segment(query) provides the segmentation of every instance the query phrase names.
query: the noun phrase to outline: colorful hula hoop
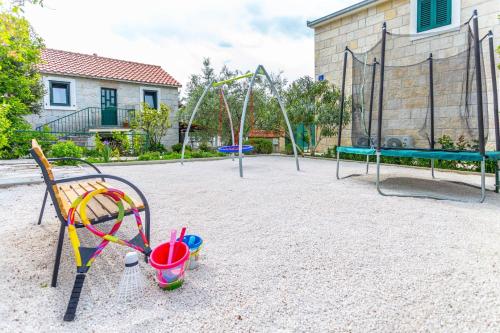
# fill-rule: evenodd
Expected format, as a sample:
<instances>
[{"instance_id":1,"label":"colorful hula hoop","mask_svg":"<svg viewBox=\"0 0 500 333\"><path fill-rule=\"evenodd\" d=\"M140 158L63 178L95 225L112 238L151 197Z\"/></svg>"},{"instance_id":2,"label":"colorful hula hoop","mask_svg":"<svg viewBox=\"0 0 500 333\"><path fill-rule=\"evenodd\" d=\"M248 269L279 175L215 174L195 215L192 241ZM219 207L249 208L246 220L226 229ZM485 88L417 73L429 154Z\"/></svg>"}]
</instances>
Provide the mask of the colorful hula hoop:
<instances>
[{"instance_id":1,"label":"colorful hula hoop","mask_svg":"<svg viewBox=\"0 0 500 333\"><path fill-rule=\"evenodd\" d=\"M216 149L220 152L223 153L231 154L229 153L239 153L239 146L237 145L231 145L229 146L222 146ZM249 145L243 145L242 148L242 152L245 153L253 151L253 146Z\"/></svg>"},{"instance_id":2,"label":"colorful hula hoop","mask_svg":"<svg viewBox=\"0 0 500 333\"><path fill-rule=\"evenodd\" d=\"M109 189L104 188L86 192L75 200L72 204L68 213L67 224L70 241L74 250L77 267L81 267L85 265L88 268L107 245L111 242L130 247L143 253L148 252L149 248L149 243L143 231L142 221L138 210L132 199L123 192L115 189ZM114 201L118 207L118 215L115 223L108 234L102 231L92 224L89 220L86 212L86 208L89 201L97 195L105 195ZM82 263L82 257L80 251L80 243L76 232L75 221L75 214L79 208L78 212L80 216L82 224L93 234L103 239L86 263ZM124 202L128 204L135 218L138 230L144 244L144 248L114 236L120 227L125 215Z\"/></svg>"}]
</instances>

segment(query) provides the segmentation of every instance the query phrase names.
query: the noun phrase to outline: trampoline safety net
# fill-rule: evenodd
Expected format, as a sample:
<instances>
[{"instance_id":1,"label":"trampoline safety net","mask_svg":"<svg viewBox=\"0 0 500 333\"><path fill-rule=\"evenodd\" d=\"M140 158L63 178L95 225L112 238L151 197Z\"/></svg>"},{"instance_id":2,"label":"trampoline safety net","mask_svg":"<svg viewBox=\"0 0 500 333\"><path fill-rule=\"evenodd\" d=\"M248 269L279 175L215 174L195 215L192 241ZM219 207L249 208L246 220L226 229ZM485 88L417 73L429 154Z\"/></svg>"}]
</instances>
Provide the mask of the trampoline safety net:
<instances>
[{"instance_id":1,"label":"trampoline safety net","mask_svg":"<svg viewBox=\"0 0 500 333\"><path fill-rule=\"evenodd\" d=\"M438 38L430 34L426 36L406 35L387 32L385 43L384 90L382 107L381 148L427 149L479 151L478 145L480 133L478 125L478 92L474 38L470 23L465 23L458 30L439 34ZM352 111L351 138L353 147L377 147L381 66L382 50L383 44L382 40L363 54L350 51L352 62ZM484 141L487 142L489 124L485 68L482 50L484 42L486 49L488 39L483 37L480 41L481 82L483 101Z\"/></svg>"}]
</instances>

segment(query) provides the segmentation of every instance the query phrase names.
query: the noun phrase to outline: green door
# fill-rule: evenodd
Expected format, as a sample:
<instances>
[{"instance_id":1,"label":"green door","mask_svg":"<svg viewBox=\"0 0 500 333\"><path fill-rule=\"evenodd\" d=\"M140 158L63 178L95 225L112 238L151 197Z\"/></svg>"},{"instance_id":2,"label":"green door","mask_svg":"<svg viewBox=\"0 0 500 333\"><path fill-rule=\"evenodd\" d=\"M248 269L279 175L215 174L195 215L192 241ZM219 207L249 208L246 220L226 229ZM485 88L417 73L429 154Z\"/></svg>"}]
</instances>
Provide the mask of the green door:
<instances>
[{"instance_id":1,"label":"green door","mask_svg":"<svg viewBox=\"0 0 500 333\"><path fill-rule=\"evenodd\" d=\"M105 88L101 88L101 122L102 126L115 126L118 124L117 113L117 94L116 89Z\"/></svg>"},{"instance_id":2,"label":"green door","mask_svg":"<svg viewBox=\"0 0 500 333\"><path fill-rule=\"evenodd\" d=\"M295 132L295 137L296 145L302 149L300 150L307 151L309 150L309 133L304 125L305 124L300 124L296 127ZM312 144L315 145L315 128L312 124L311 127Z\"/></svg>"}]
</instances>

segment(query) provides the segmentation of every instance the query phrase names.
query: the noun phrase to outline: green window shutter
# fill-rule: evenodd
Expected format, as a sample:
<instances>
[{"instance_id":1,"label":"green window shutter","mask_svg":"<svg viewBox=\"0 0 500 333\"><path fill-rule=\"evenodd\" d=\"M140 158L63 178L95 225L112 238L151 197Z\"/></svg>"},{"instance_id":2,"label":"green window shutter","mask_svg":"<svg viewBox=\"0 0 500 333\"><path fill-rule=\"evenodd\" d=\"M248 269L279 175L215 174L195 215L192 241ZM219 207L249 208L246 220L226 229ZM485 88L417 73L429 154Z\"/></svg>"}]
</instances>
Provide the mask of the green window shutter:
<instances>
[{"instance_id":1,"label":"green window shutter","mask_svg":"<svg viewBox=\"0 0 500 333\"><path fill-rule=\"evenodd\" d=\"M439 26L443 26L451 24L451 0L436 0L436 25Z\"/></svg>"},{"instance_id":2,"label":"green window shutter","mask_svg":"<svg viewBox=\"0 0 500 333\"><path fill-rule=\"evenodd\" d=\"M452 0L418 0L417 7L417 32L421 32L433 29L451 24L451 14Z\"/></svg>"}]
</instances>

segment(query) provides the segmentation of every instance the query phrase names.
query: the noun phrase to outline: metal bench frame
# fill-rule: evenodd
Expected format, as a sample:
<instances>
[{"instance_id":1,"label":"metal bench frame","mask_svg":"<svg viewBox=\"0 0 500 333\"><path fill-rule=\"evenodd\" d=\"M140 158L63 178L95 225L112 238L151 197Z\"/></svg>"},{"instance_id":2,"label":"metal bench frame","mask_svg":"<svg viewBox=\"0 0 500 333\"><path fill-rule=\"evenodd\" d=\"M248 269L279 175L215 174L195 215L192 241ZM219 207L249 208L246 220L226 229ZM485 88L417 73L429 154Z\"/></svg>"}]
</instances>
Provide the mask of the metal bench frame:
<instances>
[{"instance_id":1,"label":"metal bench frame","mask_svg":"<svg viewBox=\"0 0 500 333\"><path fill-rule=\"evenodd\" d=\"M41 224L45 208L48 195L50 195L53 205L60 223L59 234L53 271L52 275L51 286L56 287L65 233L66 225L67 222L63 215L61 208L58 203L57 196L52 187L62 183L74 182L91 179L101 179L103 182L106 179L111 179L127 185L135 191L143 203L144 208L139 210L144 212L145 216L145 233L146 237L150 242L150 212L149 205L145 196L139 189L139 188L129 181L123 178L114 175L104 174L93 164L84 160L76 158L57 158L47 159L49 162L54 161L77 161L88 165L94 169L97 173L93 174L67 178L57 179L51 179L46 167L33 148L29 151L41 169L44 181L46 185L46 189L37 225ZM91 221L92 224L97 224L113 220L117 214L100 217ZM81 224L77 224L76 227L79 228L85 227ZM126 215L133 214L130 210ZM144 258L147 260L147 256Z\"/></svg>"}]
</instances>

